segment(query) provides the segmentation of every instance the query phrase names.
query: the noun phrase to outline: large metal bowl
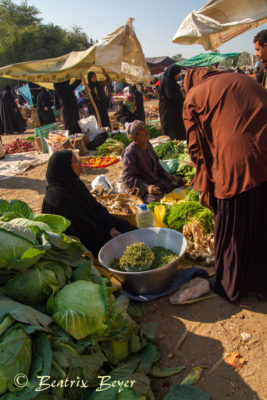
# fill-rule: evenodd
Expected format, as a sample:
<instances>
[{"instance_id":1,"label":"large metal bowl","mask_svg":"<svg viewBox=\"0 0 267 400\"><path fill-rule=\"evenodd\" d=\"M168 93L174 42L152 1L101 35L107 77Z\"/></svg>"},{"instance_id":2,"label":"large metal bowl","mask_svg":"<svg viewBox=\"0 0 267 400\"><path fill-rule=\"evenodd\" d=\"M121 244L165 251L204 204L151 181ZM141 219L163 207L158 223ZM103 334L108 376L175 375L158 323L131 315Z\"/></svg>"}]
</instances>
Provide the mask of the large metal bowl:
<instances>
[{"instance_id":1,"label":"large metal bowl","mask_svg":"<svg viewBox=\"0 0 267 400\"><path fill-rule=\"evenodd\" d=\"M187 242L185 238L181 233L171 229L163 228L147 228L143 229L139 229L122 234L112 239L101 248L98 257L100 264L120 281L124 289L130 293L135 295L142 294L156 294L165 290L170 286L178 265L179 260L185 252L187 247ZM151 248L157 246L161 246L171 250L177 254L177 259L169 264L153 270L138 272L130 272L118 271L109 267L115 258L121 258L127 246L135 242L143 242Z\"/></svg>"}]
</instances>

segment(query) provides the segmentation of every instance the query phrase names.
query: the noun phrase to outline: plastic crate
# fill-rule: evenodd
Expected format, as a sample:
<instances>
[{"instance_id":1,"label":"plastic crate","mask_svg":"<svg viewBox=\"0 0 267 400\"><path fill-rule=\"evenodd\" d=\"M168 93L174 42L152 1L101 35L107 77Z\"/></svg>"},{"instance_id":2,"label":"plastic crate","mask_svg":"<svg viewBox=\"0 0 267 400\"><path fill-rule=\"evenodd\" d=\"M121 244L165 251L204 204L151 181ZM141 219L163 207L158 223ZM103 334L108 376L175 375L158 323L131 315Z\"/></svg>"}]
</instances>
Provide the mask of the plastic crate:
<instances>
[{"instance_id":1,"label":"plastic crate","mask_svg":"<svg viewBox=\"0 0 267 400\"><path fill-rule=\"evenodd\" d=\"M35 138L39 138L38 137L41 139L42 151L44 153L48 153L48 151L47 142L43 139L48 139L49 135L50 132L53 131L58 130L58 126L57 123L52 123L54 124L51 124L37 128L34 130L35 134Z\"/></svg>"}]
</instances>

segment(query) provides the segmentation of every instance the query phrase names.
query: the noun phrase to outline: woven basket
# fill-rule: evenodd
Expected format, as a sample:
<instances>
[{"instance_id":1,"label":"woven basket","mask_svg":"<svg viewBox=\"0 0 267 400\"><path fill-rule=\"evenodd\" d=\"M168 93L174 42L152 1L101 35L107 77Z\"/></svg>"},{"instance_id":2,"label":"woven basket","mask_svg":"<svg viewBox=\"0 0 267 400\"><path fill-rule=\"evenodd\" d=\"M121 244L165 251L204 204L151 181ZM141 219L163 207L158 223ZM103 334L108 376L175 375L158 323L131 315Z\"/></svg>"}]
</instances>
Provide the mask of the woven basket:
<instances>
[{"instance_id":1,"label":"woven basket","mask_svg":"<svg viewBox=\"0 0 267 400\"><path fill-rule=\"evenodd\" d=\"M113 194L109 194L101 196L97 196L97 200L106 207L110 214L115 216L126 220L133 225L136 226L136 217L137 211L136 204L140 202L138 199L139 188L134 188L125 193ZM133 191L137 191L135 195L132 194ZM118 205L115 208L114 205Z\"/></svg>"}]
</instances>

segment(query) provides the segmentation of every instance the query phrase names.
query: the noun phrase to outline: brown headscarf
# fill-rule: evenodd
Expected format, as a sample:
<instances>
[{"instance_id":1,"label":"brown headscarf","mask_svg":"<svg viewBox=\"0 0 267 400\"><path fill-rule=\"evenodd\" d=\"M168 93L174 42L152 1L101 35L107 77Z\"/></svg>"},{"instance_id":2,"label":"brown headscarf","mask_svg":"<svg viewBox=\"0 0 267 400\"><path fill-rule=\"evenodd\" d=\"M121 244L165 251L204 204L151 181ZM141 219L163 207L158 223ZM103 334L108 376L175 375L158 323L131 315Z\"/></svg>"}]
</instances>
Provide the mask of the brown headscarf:
<instances>
[{"instance_id":1,"label":"brown headscarf","mask_svg":"<svg viewBox=\"0 0 267 400\"><path fill-rule=\"evenodd\" d=\"M198 84L203 80L211 76L216 75L221 73L223 72L217 71L212 71L207 68L192 68L186 73L184 81L184 89L186 93L194 86Z\"/></svg>"}]
</instances>

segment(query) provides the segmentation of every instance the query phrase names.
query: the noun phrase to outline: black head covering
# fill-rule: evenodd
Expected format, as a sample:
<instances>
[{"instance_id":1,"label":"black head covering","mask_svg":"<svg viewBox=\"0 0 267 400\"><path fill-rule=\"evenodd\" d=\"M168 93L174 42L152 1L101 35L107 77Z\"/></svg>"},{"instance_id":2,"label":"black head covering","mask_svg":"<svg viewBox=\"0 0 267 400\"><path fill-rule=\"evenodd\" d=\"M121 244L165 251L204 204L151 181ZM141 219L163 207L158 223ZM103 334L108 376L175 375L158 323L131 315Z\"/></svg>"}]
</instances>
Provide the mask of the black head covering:
<instances>
[{"instance_id":1,"label":"black head covering","mask_svg":"<svg viewBox=\"0 0 267 400\"><path fill-rule=\"evenodd\" d=\"M69 85L70 80L66 80L66 81L55 83L54 82L54 87L59 97L65 96L64 95L67 90L67 88Z\"/></svg>"},{"instance_id":2,"label":"black head covering","mask_svg":"<svg viewBox=\"0 0 267 400\"><path fill-rule=\"evenodd\" d=\"M68 150L58 151L52 154L49 160L46 174L46 178L49 185L53 184L65 186L67 187L73 184L77 179L76 175L72 169L71 164L72 157L73 155L72 151Z\"/></svg>"},{"instance_id":3,"label":"black head covering","mask_svg":"<svg viewBox=\"0 0 267 400\"><path fill-rule=\"evenodd\" d=\"M11 87L8 85L4 87L5 92L6 91L11 92Z\"/></svg>"},{"instance_id":4,"label":"black head covering","mask_svg":"<svg viewBox=\"0 0 267 400\"><path fill-rule=\"evenodd\" d=\"M96 75L95 72L91 71L88 73L88 84L90 88L92 88L96 86L98 86L98 82L96 81L97 82L92 82L91 80L92 76L95 76L93 75L97 76Z\"/></svg>"},{"instance_id":5,"label":"black head covering","mask_svg":"<svg viewBox=\"0 0 267 400\"><path fill-rule=\"evenodd\" d=\"M135 94L137 90L137 89L136 85L130 85L129 89L129 93L131 94Z\"/></svg>"},{"instance_id":6,"label":"black head covering","mask_svg":"<svg viewBox=\"0 0 267 400\"><path fill-rule=\"evenodd\" d=\"M74 172L71 165L71 162L73 154L71 150L65 150L53 153L49 160L46 175L48 185L46 189L46 200L52 204L57 205L61 204L65 200L70 200L75 203L78 207L86 210L88 206L88 199L91 195L85 185Z\"/></svg>"},{"instance_id":7,"label":"black head covering","mask_svg":"<svg viewBox=\"0 0 267 400\"><path fill-rule=\"evenodd\" d=\"M165 77L166 75L166 77L175 79L175 76L181 72L181 67L175 64L174 64L170 66L166 69L166 70L164 74Z\"/></svg>"},{"instance_id":8,"label":"black head covering","mask_svg":"<svg viewBox=\"0 0 267 400\"><path fill-rule=\"evenodd\" d=\"M175 64L169 66L164 73L164 74L161 81L160 90L161 95L164 91L164 87L167 85L171 91L172 90L174 92L180 92L180 89L175 78L175 76L181 72L181 67Z\"/></svg>"}]
</instances>

